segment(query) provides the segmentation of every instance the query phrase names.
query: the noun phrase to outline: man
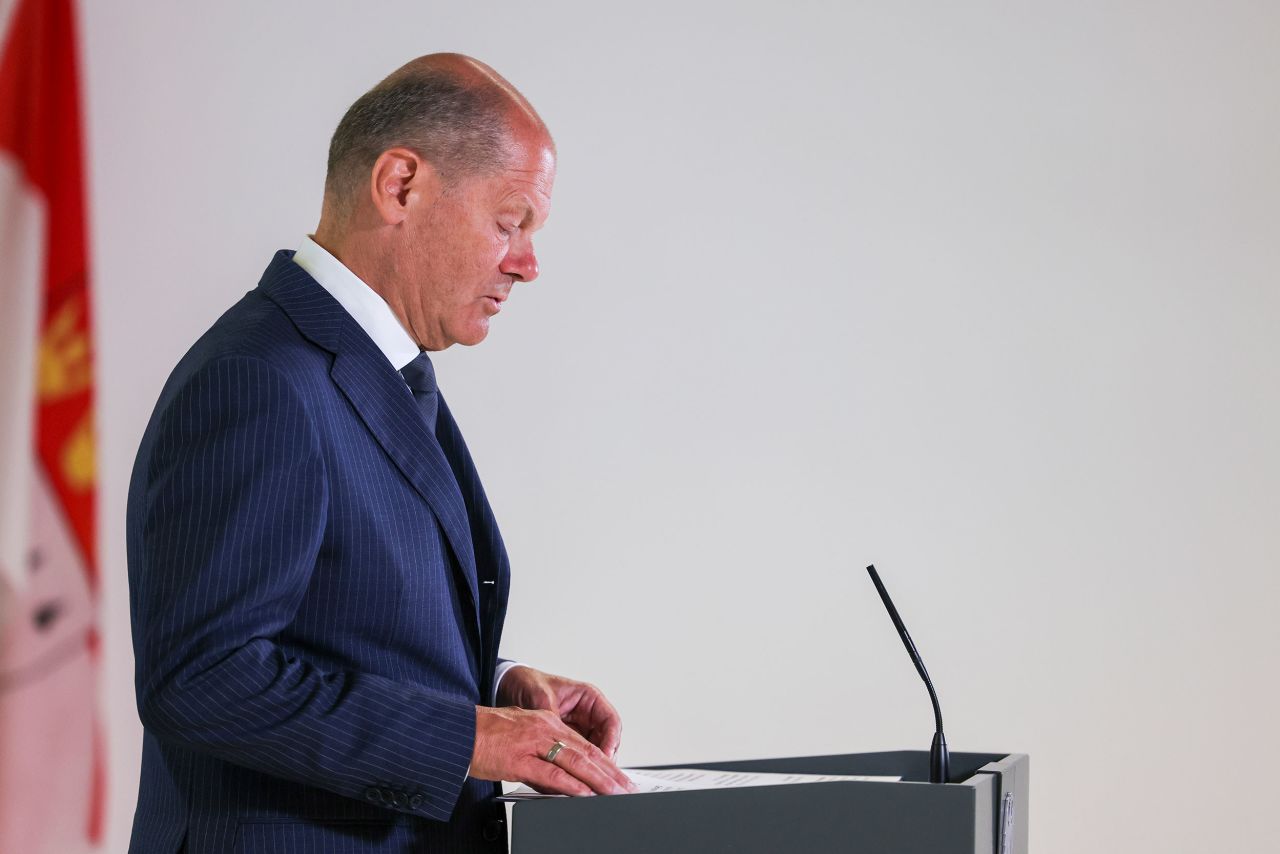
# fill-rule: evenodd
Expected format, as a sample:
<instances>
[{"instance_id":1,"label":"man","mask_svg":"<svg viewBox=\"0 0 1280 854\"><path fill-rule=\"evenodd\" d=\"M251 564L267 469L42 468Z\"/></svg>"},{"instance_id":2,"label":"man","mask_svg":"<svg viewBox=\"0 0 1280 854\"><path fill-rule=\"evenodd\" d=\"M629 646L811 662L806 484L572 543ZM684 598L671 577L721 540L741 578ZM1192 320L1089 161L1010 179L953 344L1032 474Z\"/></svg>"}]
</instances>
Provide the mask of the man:
<instances>
[{"instance_id":1,"label":"man","mask_svg":"<svg viewBox=\"0 0 1280 854\"><path fill-rule=\"evenodd\" d=\"M549 792L619 794L631 784L613 762L620 736L620 718L603 694L589 685L496 659L508 591L508 557L470 455L437 388L427 352L481 342L515 283L536 279L538 269L531 238L547 217L556 161L552 138L528 102L491 67L447 53L412 60L354 103L332 136L321 225L296 253L278 252L258 286L227 312L182 359L163 390L138 452L128 499L128 549L137 695L145 733L140 791L131 849L138 852L319 851L504 851L506 840L493 780L520 780Z\"/></svg>"}]
</instances>

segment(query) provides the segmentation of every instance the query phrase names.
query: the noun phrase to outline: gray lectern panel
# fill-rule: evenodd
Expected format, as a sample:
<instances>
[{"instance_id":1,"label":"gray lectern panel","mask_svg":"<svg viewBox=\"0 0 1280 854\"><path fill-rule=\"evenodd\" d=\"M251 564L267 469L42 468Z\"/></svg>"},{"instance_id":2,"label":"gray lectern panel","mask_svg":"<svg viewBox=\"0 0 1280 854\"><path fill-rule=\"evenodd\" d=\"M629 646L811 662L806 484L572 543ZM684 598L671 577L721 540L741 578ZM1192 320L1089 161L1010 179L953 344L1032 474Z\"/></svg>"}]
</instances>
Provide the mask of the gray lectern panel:
<instances>
[{"instance_id":1,"label":"gray lectern panel","mask_svg":"<svg viewBox=\"0 0 1280 854\"><path fill-rule=\"evenodd\" d=\"M671 765L649 766L656 768L693 767L707 769L733 771L873 776L900 776L904 782L927 782L929 778L929 755L923 751L891 751L870 753L712 762L685 763ZM1006 758L1006 754L990 753L952 752L950 756L952 780L966 780L987 764Z\"/></svg>"},{"instance_id":2,"label":"gray lectern panel","mask_svg":"<svg viewBox=\"0 0 1280 854\"><path fill-rule=\"evenodd\" d=\"M1026 757L997 754L952 754L957 784L935 785L910 780L927 770L927 753L905 752L715 763L686 763L682 766L728 770L905 776L905 782L843 782L520 802L513 806L512 854L574 854L580 852L619 854L766 854L804 854L808 852L851 852L855 854L1025 854ZM1003 831L1002 804L1011 792L1020 812L1010 812L1010 831ZM1002 832L1009 840L1001 846Z\"/></svg>"}]
</instances>

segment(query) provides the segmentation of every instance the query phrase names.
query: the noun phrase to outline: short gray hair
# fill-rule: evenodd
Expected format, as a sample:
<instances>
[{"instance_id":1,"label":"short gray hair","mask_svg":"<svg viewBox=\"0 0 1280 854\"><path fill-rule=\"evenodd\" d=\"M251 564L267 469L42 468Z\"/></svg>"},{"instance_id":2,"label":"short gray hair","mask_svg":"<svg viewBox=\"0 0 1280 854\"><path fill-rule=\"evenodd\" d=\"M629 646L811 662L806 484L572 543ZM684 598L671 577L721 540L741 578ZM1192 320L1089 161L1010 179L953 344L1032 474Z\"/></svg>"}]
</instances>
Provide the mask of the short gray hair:
<instances>
[{"instance_id":1,"label":"short gray hair","mask_svg":"<svg viewBox=\"0 0 1280 854\"><path fill-rule=\"evenodd\" d=\"M402 69L379 83L352 104L339 123L330 141L325 191L346 208L353 194L367 178L375 161L386 149L406 147L430 162L441 175L447 186L462 177L495 172L505 164L508 153L509 127L506 102L492 87L468 85L452 73L435 69Z\"/></svg>"}]
</instances>

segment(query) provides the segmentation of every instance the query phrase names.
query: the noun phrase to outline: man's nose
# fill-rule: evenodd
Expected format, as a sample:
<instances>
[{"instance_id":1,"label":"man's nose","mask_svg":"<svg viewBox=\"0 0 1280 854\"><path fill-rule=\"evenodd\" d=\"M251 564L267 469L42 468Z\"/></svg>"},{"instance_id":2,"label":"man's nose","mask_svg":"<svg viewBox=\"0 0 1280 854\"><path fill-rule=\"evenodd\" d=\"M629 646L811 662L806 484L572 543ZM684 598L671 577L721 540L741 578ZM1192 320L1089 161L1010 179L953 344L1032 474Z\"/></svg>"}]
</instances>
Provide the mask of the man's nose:
<instances>
[{"instance_id":1,"label":"man's nose","mask_svg":"<svg viewBox=\"0 0 1280 854\"><path fill-rule=\"evenodd\" d=\"M530 282L537 278L540 271L532 243L528 242L522 247L513 247L505 257L500 267L501 271L519 281Z\"/></svg>"}]
</instances>

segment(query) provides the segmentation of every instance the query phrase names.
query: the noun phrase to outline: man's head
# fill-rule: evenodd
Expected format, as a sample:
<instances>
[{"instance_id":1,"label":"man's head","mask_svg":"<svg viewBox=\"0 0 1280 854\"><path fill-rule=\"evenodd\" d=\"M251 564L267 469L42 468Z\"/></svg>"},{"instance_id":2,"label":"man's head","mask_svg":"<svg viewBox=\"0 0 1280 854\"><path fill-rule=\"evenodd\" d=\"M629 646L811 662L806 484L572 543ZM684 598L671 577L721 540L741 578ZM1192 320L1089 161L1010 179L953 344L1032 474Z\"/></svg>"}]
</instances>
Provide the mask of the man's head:
<instances>
[{"instance_id":1,"label":"man's head","mask_svg":"<svg viewBox=\"0 0 1280 854\"><path fill-rule=\"evenodd\" d=\"M531 237L547 218L555 170L555 147L544 124L520 93L487 65L457 54L434 54L409 62L356 101L340 122L331 142L323 213L315 238L385 299L412 337L425 349L440 350L454 343L476 344L487 335L489 318L497 313L515 281L531 281L539 274Z\"/></svg>"}]
</instances>

